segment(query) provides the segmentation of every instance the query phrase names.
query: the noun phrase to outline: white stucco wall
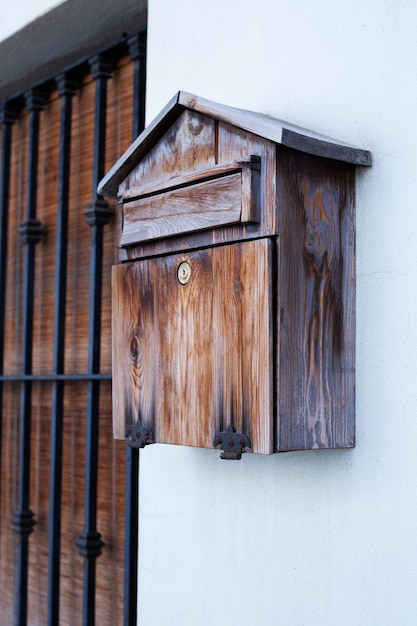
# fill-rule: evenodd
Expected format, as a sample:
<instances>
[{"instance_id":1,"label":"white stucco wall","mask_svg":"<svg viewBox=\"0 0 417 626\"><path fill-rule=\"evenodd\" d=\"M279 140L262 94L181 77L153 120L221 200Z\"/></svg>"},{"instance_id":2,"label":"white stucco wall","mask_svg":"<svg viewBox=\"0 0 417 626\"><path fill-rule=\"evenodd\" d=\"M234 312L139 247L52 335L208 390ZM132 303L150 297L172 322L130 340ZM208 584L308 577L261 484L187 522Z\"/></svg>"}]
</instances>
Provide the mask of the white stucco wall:
<instances>
[{"instance_id":1,"label":"white stucco wall","mask_svg":"<svg viewBox=\"0 0 417 626\"><path fill-rule=\"evenodd\" d=\"M152 119L179 88L220 102L264 112L373 151L374 166L357 175L357 446L354 450L299 452L265 458L247 455L238 464L220 461L218 452L154 445L141 452L140 505L140 562L139 623L145 626L209 626L226 622L243 626L415 626L417 610L417 212L416 104L417 100L417 6L413 0L352 0L348 3L331 0L238 0L183 0L177 3L149 0L148 121Z\"/></svg>"}]
</instances>

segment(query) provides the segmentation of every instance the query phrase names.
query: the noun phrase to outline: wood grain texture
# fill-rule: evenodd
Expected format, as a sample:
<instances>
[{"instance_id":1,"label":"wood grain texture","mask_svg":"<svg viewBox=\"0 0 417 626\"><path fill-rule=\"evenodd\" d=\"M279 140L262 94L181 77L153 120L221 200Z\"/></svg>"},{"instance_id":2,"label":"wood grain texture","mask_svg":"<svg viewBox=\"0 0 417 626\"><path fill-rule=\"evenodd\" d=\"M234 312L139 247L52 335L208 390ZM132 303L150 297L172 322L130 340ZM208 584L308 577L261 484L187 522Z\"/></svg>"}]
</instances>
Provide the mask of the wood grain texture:
<instances>
[{"instance_id":1,"label":"wood grain texture","mask_svg":"<svg viewBox=\"0 0 417 626\"><path fill-rule=\"evenodd\" d=\"M277 372L278 406L277 451L302 449L350 447L354 445L354 354L355 336L354 298L354 219L353 208L354 172L353 167L295 152L281 147L278 151L277 174L278 181L279 257L279 281L278 308L280 321L278 331L279 362Z\"/></svg>"},{"instance_id":2,"label":"wood grain texture","mask_svg":"<svg viewBox=\"0 0 417 626\"><path fill-rule=\"evenodd\" d=\"M254 451L268 451L273 411L276 416L274 447L278 451L318 448L350 447L354 445L354 366L355 322L354 299L354 168L348 161L367 161L370 154L281 124L279 137L271 141L273 121L245 112L231 112L218 105L183 94L178 97L185 109L175 117L163 119L164 135L147 145L150 153L131 152L141 159L120 190L125 201L121 259L132 261L134 269L115 270L117 320L127 315L133 328L144 328L139 360L132 366L125 354L127 341L114 320L117 341L115 359L122 364L114 376L121 388L115 418L117 435L123 437L126 423L143 414L149 426L156 428L157 441L211 447L213 433L231 424L251 438ZM172 277L181 258L190 261L193 281L184 288ZM138 364L154 358L157 349L158 369L139 376ZM262 167L243 167L237 172L230 168L248 159L248 155L256 155ZM251 353L242 349L253 341ZM262 369L268 383L258 375ZM263 128L268 138L258 136ZM149 284L149 292L140 293Z\"/></svg>"},{"instance_id":3,"label":"wood grain texture","mask_svg":"<svg viewBox=\"0 0 417 626\"><path fill-rule=\"evenodd\" d=\"M169 128L130 173L119 186L119 195L130 189L138 189L143 185L152 184L156 181L166 180L175 176L202 169L215 165L215 121L190 111L184 111L181 115Z\"/></svg>"},{"instance_id":4,"label":"wood grain texture","mask_svg":"<svg viewBox=\"0 0 417 626\"><path fill-rule=\"evenodd\" d=\"M273 143L293 148L322 157L328 157L348 163L367 166L371 165L371 154L367 151L321 135L309 130L304 129L266 115L236 108L214 102L180 90L170 101L159 114L128 149L106 175L99 185L99 193L109 196L116 197L119 185L128 177L131 171L153 147L170 127L175 125L177 118L187 112L204 117L209 120L230 125L257 136L263 137Z\"/></svg>"},{"instance_id":5,"label":"wood grain texture","mask_svg":"<svg viewBox=\"0 0 417 626\"><path fill-rule=\"evenodd\" d=\"M236 173L230 175L148 197L128 203L123 206L123 230L121 240L122 246L179 234L216 227L235 222L240 222L242 214L242 173Z\"/></svg>"},{"instance_id":6,"label":"wood grain texture","mask_svg":"<svg viewBox=\"0 0 417 626\"><path fill-rule=\"evenodd\" d=\"M259 199L260 193L259 184L260 174L260 170L247 168L242 170L241 177L242 188L241 197L241 217L240 219L242 223L255 222L259 222L260 212L260 203Z\"/></svg>"},{"instance_id":7,"label":"wood grain texture","mask_svg":"<svg viewBox=\"0 0 417 626\"><path fill-rule=\"evenodd\" d=\"M247 169L252 169L251 157L247 157L239 161L233 161L225 163L216 164L208 168L193 170L190 172L186 172L161 181L159 180L152 181L146 184L142 184L137 188L131 188L122 193L118 198L119 203L129 202L144 197L171 190L216 178L229 174L235 173ZM257 168L260 169L260 162Z\"/></svg>"},{"instance_id":8,"label":"wood grain texture","mask_svg":"<svg viewBox=\"0 0 417 626\"><path fill-rule=\"evenodd\" d=\"M233 162L248 162L248 155L255 155L260 158L260 170L249 168L242 168L242 219L240 223L193 232L190 238L181 233L177 237L174 233L171 237L142 242L138 245L132 244L120 250L120 260L123 261L189 250L194 248L258 238L275 234L275 200L276 178L276 148L272 143L225 124L216 124L213 147L216 163L215 168L222 168ZM168 179L162 175L157 181L152 181L154 186ZM193 171L192 176L199 176L198 170Z\"/></svg>"},{"instance_id":9,"label":"wood grain texture","mask_svg":"<svg viewBox=\"0 0 417 626\"><path fill-rule=\"evenodd\" d=\"M217 158L219 162L244 159L246 154L256 155L260 158L261 167L259 171L252 169L252 180L250 184L251 189L260 195L256 198L252 198L251 207L258 207L258 220L261 225L259 232L260 237L275 234L275 196L276 164L275 145L270 142L248 132L230 125L219 122L217 126ZM255 177L258 182L255 184Z\"/></svg>"},{"instance_id":10,"label":"wood grain texture","mask_svg":"<svg viewBox=\"0 0 417 626\"><path fill-rule=\"evenodd\" d=\"M273 445L272 428L273 403L272 384L272 337L271 240L264 240L208 249L185 254L145 260L113 267L113 317L114 435L119 438L124 438L126 426L138 418L151 427L158 442L207 447L212 447L215 433L231 424L250 437L253 452L271 454ZM177 267L184 260L191 265L191 280L182 286L177 279Z\"/></svg>"},{"instance_id":11,"label":"wood grain texture","mask_svg":"<svg viewBox=\"0 0 417 626\"><path fill-rule=\"evenodd\" d=\"M184 92L178 92L178 104L224 122L228 123L265 138L275 143L290 147L295 147L305 152L324 157L330 156L334 159L357 165L371 166L371 156L369 152L352 146L338 140L327 137L313 131L299 127L267 115L237 108L210 101L202 97Z\"/></svg>"}]
</instances>

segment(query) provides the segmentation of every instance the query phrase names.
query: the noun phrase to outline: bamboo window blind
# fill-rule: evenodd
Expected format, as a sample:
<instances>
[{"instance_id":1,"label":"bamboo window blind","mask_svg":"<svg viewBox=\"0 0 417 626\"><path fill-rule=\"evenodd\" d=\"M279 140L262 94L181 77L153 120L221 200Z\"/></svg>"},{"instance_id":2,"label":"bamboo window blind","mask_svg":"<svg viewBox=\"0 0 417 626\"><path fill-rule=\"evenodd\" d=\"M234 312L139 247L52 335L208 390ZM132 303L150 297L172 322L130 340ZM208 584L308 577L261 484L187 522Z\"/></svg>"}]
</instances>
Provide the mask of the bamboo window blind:
<instances>
[{"instance_id":1,"label":"bamboo window blind","mask_svg":"<svg viewBox=\"0 0 417 626\"><path fill-rule=\"evenodd\" d=\"M65 382L64 397L62 468L59 624L71 626L82 623L83 603L83 558L78 552L75 542L84 524L84 499L86 456L86 412L88 383L75 378L88 368L89 270L91 230L83 215L91 199L92 183L95 103L95 85L91 73L86 73L82 78L72 99L67 272L66 287L64 372L75 377ZM29 540L28 569L27 624L36 625L48 624L48 539L49 533L52 384L47 379L53 368L54 317L56 258L58 173L60 142L60 96L55 88L49 90L40 118L36 201L38 217L43 227L42 240L37 244L34 270L32 372L40 378L31 383L30 483L29 500L36 522ZM96 564L96 623L105 626L121 625L123 613L125 470L125 445L112 439L111 427L111 376L100 383L97 526L105 545ZM22 108L11 128L8 207L4 350L3 376L13 377L21 372L23 309L23 248L18 236L19 225L23 222L27 180L29 112ZM19 538L14 532L10 521L17 506L19 474L19 441L20 383L11 380L2 382L1 500L0 537L1 624L14 624L19 600L16 559ZM105 169L109 168L130 144L132 137L134 65L129 54L118 59L107 82ZM116 254L115 220L113 216L103 230L103 280L101 310L100 371L105 374L111 372L110 301L110 269ZM5 131L0 125L0 140Z\"/></svg>"}]
</instances>

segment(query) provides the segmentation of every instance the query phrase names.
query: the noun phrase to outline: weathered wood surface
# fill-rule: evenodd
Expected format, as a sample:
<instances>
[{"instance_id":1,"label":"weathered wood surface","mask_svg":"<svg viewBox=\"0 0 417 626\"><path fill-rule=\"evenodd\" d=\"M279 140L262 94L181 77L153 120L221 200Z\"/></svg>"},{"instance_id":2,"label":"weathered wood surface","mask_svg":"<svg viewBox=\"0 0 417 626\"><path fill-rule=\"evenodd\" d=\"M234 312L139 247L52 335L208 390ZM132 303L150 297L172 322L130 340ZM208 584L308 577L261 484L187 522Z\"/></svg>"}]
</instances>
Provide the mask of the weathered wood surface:
<instances>
[{"instance_id":1,"label":"weathered wood surface","mask_svg":"<svg viewBox=\"0 0 417 626\"><path fill-rule=\"evenodd\" d=\"M178 95L178 104L205 115L224 122L263 137L279 145L294 147L301 151L323 157L329 157L333 159L357 165L367 166L371 165L371 155L368 151L355 147L338 140L330 138L310 130L302 128L264 114L228 106L191 94L181 91Z\"/></svg>"},{"instance_id":2,"label":"weathered wood surface","mask_svg":"<svg viewBox=\"0 0 417 626\"><path fill-rule=\"evenodd\" d=\"M184 111L176 121L166 131L158 140L156 144L144 155L142 159L132 170L124 181L120 184L118 193L123 195L126 190L139 189L143 186L170 179L175 176L185 175L191 172L210 168L216 164L216 125L215 121L192 111Z\"/></svg>"},{"instance_id":3,"label":"weathered wood surface","mask_svg":"<svg viewBox=\"0 0 417 626\"><path fill-rule=\"evenodd\" d=\"M242 179L241 172L215 180L207 181L131 202L123 206L123 230L121 240L122 246L143 241L148 241L181 233L191 232L240 221L242 204Z\"/></svg>"},{"instance_id":4,"label":"weathered wood surface","mask_svg":"<svg viewBox=\"0 0 417 626\"><path fill-rule=\"evenodd\" d=\"M176 189L212 179L221 177L225 175L235 173L247 169L253 169L254 163L250 156L240 161L233 161L225 163L216 164L211 167L197 170L176 175L172 177L161 181L157 180L146 184L142 184L137 188L130 188L119 195L118 200L119 203L129 202L144 197ZM260 160L257 165L260 170Z\"/></svg>"},{"instance_id":5,"label":"weathered wood surface","mask_svg":"<svg viewBox=\"0 0 417 626\"><path fill-rule=\"evenodd\" d=\"M328 157L348 163L367 166L371 165L371 156L369 152L321 135L312 131L304 129L266 115L219 104L189 93L180 91L171 100L122 156L100 183L99 192L104 195L116 197L119 185L129 176L131 171L142 158L153 149L155 144L165 132L175 126L177 118L186 112L195 115L199 115L209 121L214 121L231 125L242 130L264 138L275 144L286 146L322 157Z\"/></svg>"},{"instance_id":6,"label":"weathered wood surface","mask_svg":"<svg viewBox=\"0 0 417 626\"><path fill-rule=\"evenodd\" d=\"M183 233L187 233L234 223L254 221L258 218L258 201L259 191L253 187L260 183L258 172L243 166L239 172L184 186L180 186L173 189L128 202L123 205L123 228L120 244L124 246ZM197 181L202 176L199 171Z\"/></svg>"},{"instance_id":7,"label":"weathered wood surface","mask_svg":"<svg viewBox=\"0 0 417 626\"><path fill-rule=\"evenodd\" d=\"M280 321L277 335L278 339L279 359L277 371L278 419L276 449L280 451L300 449L350 447L354 445L354 400L355 326L354 217L353 210L354 168L281 148L278 152L277 176L278 180L279 258L279 283L278 308Z\"/></svg>"},{"instance_id":8,"label":"weathered wood surface","mask_svg":"<svg viewBox=\"0 0 417 626\"><path fill-rule=\"evenodd\" d=\"M217 244L250 239L274 234L275 230L276 149L273 144L251 134L222 123L216 123L211 137L214 142L211 151L203 140L205 157L198 160L194 153L198 149L193 143L197 135L190 135L189 122L180 118L176 123L175 132L167 133L159 143L154 146L152 161L157 161L158 154L170 154L173 160L178 150L167 146L167 142L179 142L185 159L189 151L190 171L169 175L159 174L159 178L146 182L141 179L139 173L133 173L121 192L122 196L137 195L150 188L147 185L164 187L175 183L177 177L188 181L194 177L199 178L203 168L209 171L221 171L232 163L250 162L250 155L255 155L259 160L260 169L256 169L255 163L242 168L241 204L241 217L232 225L217 223L214 228L207 228L208 224L204 224L204 230L194 231L192 237L184 237L185 231L178 234L170 233L170 237L143 241L136 245L132 230L127 237L131 224L123 224L127 232L120 242L127 248L120 250L120 260L143 258ZM193 128L196 134L200 127L202 133L207 133L206 126L194 124ZM170 162L170 172L176 172L178 168ZM211 164L208 154L213 154L215 163ZM195 166L196 159L200 165ZM191 230L192 224L187 226Z\"/></svg>"},{"instance_id":9,"label":"weathered wood surface","mask_svg":"<svg viewBox=\"0 0 417 626\"><path fill-rule=\"evenodd\" d=\"M273 451L273 405L271 240L256 241L119 265L113 268L113 389L114 433L117 438L124 438L126 426L140 418L144 424L151 427L158 442L207 447L212 447L215 433L231 425L248 435L254 452L269 453ZM178 264L185 260L191 265L191 280L182 286L177 279Z\"/></svg>"},{"instance_id":10,"label":"weathered wood surface","mask_svg":"<svg viewBox=\"0 0 417 626\"><path fill-rule=\"evenodd\" d=\"M268 451L274 408L274 446L277 451L318 448L350 447L354 445L354 365L355 323L354 300L354 169L350 162L370 164L369 153L246 111L236 111L183 93L129 152L131 169L119 189L123 203L123 232L119 259L132 262L131 268L115 269L115 310L120 321L126 316L128 327L114 323L115 343L116 436L124 436L125 424L139 414L156 432L158 441L211 447L214 432L231 424L246 429L255 451ZM183 287L171 276L182 258L190 261L193 273L191 283ZM129 361L127 343L133 328L141 338ZM252 154L260 160L260 168L245 165ZM239 281L231 283L231 275L239 275Z\"/></svg>"},{"instance_id":11,"label":"weathered wood surface","mask_svg":"<svg viewBox=\"0 0 417 626\"><path fill-rule=\"evenodd\" d=\"M275 199L275 173L276 161L274 145L252 134L223 123L217 123L217 162L227 162L231 160L243 160L247 154L254 155L259 159L260 170L253 168L243 173L244 178L245 196L252 199L246 202L249 212L244 214L242 221L259 221L262 227L258 229L259 235L269 235L274 233L275 219L274 203Z\"/></svg>"}]
</instances>

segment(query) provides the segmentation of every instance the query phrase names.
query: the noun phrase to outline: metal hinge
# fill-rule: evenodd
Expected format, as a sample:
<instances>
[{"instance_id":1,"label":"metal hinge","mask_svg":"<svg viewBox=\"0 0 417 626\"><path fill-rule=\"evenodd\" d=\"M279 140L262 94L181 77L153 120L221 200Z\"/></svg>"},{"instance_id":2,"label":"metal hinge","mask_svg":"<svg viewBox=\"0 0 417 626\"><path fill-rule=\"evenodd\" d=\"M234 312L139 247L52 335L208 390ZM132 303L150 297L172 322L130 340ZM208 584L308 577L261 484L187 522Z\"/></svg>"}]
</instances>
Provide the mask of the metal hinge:
<instances>
[{"instance_id":1,"label":"metal hinge","mask_svg":"<svg viewBox=\"0 0 417 626\"><path fill-rule=\"evenodd\" d=\"M128 427L126 431L127 445L133 448L144 448L146 445L154 443L154 438L152 430L148 426L142 425L139 419L136 423Z\"/></svg>"},{"instance_id":2,"label":"metal hinge","mask_svg":"<svg viewBox=\"0 0 417 626\"><path fill-rule=\"evenodd\" d=\"M216 434L213 443L214 446L223 449L224 452L220 455L220 458L226 460L240 460L242 455L246 450L246 448L251 448L251 443L247 436L242 433L237 432L230 424L226 430Z\"/></svg>"}]
</instances>

